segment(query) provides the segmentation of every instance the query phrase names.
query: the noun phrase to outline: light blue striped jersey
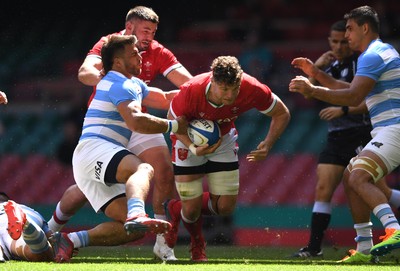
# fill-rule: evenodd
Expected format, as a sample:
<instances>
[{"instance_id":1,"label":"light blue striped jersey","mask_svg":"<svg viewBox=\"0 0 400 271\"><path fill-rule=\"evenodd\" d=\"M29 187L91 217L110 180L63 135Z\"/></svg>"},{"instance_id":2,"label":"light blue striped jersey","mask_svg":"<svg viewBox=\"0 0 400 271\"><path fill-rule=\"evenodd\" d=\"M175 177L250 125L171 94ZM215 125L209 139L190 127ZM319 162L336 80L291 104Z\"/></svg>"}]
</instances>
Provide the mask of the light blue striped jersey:
<instances>
[{"instance_id":1,"label":"light blue striped jersey","mask_svg":"<svg viewBox=\"0 0 400 271\"><path fill-rule=\"evenodd\" d=\"M40 213L39 213L35 210L27 206L22 204L18 204L21 209L23 210L26 215L27 219L30 223L34 223L40 227L44 232L45 233L49 232L49 230L47 222ZM8 221L4 209L4 205L8 202L3 202L1 203L0 204L0 225L5 225L6 221Z\"/></svg>"},{"instance_id":2,"label":"light blue striped jersey","mask_svg":"<svg viewBox=\"0 0 400 271\"><path fill-rule=\"evenodd\" d=\"M372 124L374 128L384 126L394 125L400 123L400 61L399 54L390 44L384 43L378 38L370 43L369 47L360 56L358 60L358 66L356 76L365 76L377 81L372 91L366 96L366 103L369 111Z\"/></svg>"},{"instance_id":3,"label":"light blue striped jersey","mask_svg":"<svg viewBox=\"0 0 400 271\"><path fill-rule=\"evenodd\" d=\"M115 71L109 71L98 84L96 87L96 94L91 102L84 119L80 141L90 138L101 138L121 146L126 147L129 141L132 132L127 126L117 108L118 104L125 101L137 101L141 103L143 98L148 95L148 86L141 80L134 77L131 79L126 78L123 74Z\"/></svg>"}]
</instances>

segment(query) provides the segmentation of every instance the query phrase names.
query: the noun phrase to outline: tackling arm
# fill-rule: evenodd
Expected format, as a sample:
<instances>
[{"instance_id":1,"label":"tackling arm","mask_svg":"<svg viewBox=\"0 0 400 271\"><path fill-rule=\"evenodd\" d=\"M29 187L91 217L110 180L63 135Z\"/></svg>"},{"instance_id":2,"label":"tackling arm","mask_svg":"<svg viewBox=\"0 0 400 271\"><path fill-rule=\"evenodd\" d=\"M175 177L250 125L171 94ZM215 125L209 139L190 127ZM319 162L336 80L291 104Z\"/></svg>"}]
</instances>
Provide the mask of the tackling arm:
<instances>
[{"instance_id":1,"label":"tackling arm","mask_svg":"<svg viewBox=\"0 0 400 271\"><path fill-rule=\"evenodd\" d=\"M103 77L104 76L103 67L101 59L93 56L89 56L88 58L87 56L79 69L78 74L78 80L82 83L89 86L94 86L98 84Z\"/></svg>"},{"instance_id":2,"label":"tackling arm","mask_svg":"<svg viewBox=\"0 0 400 271\"><path fill-rule=\"evenodd\" d=\"M312 97L331 104L353 106L357 106L364 100L367 95L373 88L375 84L374 80L368 77L362 76L355 76L349 87L347 88L333 90L326 87L321 87L311 84L309 80L303 76L297 76L293 79L292 79L289 85L289 91L293 92L297 92L308 98Z\"/></svg>"},{"instance_id":3,"label":"tackling arm","mask_svg":"<svg viewBox=\"0 0 400 271\"><path fill-rule=\"evenodd\" d=\"M169 131L169 123L171 122L166 119L161 118L145 113L141 113L141 106L139 102L135 101L125 101L120 103L117 107L119 112L126 123L129 129L136 132L146 134L165 133ZM176 118L176 127L172 127L172 131L178 133L186 133L187 129L187 122L185 118Z\"/></svg>"},{"instance_id":4,"label":"tackling arm","mask_svg":"<svg viewBox=\"0 0 400 271\"><path fill-rule=\"evenodd\" d=\"M173 70L166 75L167 79L177 87L179 87L193 77L186 68L182 66L174 70Z\"/></svg>"}]
</instances>

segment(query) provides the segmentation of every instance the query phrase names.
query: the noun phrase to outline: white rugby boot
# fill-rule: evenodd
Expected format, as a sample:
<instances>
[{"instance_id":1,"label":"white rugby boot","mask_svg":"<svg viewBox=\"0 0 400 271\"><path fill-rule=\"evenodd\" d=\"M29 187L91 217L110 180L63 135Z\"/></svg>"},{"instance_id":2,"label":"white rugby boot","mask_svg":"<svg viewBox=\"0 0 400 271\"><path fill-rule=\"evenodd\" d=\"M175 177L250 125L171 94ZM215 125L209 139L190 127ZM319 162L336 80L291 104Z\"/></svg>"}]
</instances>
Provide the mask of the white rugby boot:
<instances>
[{"instance_id":1,"label":"white rugby boot","mask_svg":"<svg viewBox=\"0 0 400 271\"><path fill-rule=\"evenodd\" d=\"M168 247L168 245L167 245L163 234L157 234L156 241L153 250L154 255L155 253L155 257L160 259L163 261L174 261L179 260L175 257L173 248Z\"/></svg>"}]
</instances>

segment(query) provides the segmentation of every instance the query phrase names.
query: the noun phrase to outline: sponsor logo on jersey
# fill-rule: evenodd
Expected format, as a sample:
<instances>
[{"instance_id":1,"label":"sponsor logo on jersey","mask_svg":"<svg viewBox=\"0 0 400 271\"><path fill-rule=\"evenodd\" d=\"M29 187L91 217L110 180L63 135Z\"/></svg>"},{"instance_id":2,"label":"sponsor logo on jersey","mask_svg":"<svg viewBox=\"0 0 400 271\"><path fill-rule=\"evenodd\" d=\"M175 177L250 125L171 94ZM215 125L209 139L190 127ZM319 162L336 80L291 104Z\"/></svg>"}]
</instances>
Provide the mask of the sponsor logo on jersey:
<instances>
[{"instance_id":1,"label":"sponsor logo on jersey","mask_svg":"<svg viewBox=\"0 0 400 271\"><path fill-rule=\"evenodd\" d=\"M181 160L186 160L188 156L188 151L190 150L186 149L180 148L178 150L178 158Z\"/></svg>"}]
</instances>

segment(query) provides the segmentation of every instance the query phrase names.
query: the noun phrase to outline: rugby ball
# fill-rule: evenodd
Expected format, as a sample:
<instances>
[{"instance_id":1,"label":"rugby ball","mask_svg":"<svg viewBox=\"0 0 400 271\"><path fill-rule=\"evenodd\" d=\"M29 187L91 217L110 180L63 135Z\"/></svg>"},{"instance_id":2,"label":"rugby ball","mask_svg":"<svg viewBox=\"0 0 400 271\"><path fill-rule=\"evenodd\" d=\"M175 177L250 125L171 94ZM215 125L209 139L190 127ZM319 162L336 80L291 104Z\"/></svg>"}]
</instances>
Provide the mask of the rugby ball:
<instances>
[{"instance_id":1,"label":"rugby ball","mask_svg":"<svg viewBox=\"0 0 400 271\"><path fill-rule=\"evenodd\" d=\"M214 121L202 119L195 119L190 121L188 127L187 133L192 142L197 146L202 146L206 144L210 146L218 142L219 138L221 137L219 125Z\"/></svg>"}]
</instances>

